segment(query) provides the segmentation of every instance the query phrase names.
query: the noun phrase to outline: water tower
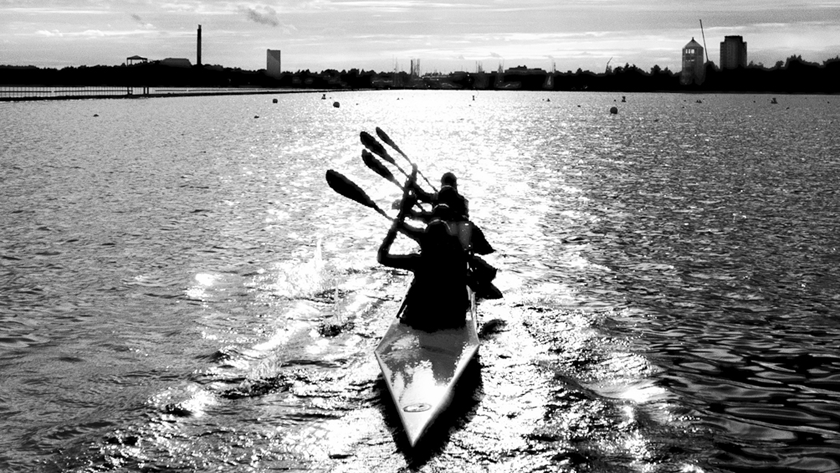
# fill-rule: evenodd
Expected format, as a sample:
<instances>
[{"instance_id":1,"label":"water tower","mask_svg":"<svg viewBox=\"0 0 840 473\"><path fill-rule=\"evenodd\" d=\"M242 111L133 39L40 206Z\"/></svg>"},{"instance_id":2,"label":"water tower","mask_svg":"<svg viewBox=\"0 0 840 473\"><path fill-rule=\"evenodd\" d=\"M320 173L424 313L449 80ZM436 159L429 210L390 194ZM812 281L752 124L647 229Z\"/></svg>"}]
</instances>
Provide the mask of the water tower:
<instances>
[{"instance_id":1,"label":"water tower","mask_svg":"<svg viewBox=\"0 0 840 473\"><path fill-rule=\"evenodd\" d=\"M690 42L683 47L682 52L682 61L681 84L702 84L705 78L704 48L692 38Z\"/></svg>"}]
</instances>

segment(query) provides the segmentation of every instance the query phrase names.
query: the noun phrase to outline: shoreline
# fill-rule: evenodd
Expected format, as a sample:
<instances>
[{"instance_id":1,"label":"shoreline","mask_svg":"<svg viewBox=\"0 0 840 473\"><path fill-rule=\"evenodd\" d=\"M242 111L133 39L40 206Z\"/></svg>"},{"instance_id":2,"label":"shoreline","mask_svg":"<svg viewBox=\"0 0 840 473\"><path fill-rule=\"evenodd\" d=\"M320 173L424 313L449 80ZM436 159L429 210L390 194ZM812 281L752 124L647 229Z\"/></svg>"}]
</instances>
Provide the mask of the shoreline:
<instances>
[{"instance_id":1,"label":"shoreline","mask_svg":"<svg viewBox=\"0 0 840 473\"><path fill-rule=\"evenodd\" d=\"M527 89L505 90L494 89L490 90L480 89L432 89L399 88L395 89L277 89L261 90L255 89L240 91L230 89L214 91L193 91L159 92L144 94L93 94L77 95L43 96L0 97L0 102L50 101L67 100L126 99L170 98L185 97L216 96L249 95L281 95L292 94L319 93L323 94L332 93L367 91L431 90L438 91L506 92L511 91L557 93L570 92L587 93L646 94L678 94L699 95L736 94L775 95L814 95L830 97L840 95L840 93L832 92L790 92L768 91L725 91L695 90L675 91L671 90L651 91L589 90L564 91L556 90L533 90Z\"/></svg>"}]
</instances>

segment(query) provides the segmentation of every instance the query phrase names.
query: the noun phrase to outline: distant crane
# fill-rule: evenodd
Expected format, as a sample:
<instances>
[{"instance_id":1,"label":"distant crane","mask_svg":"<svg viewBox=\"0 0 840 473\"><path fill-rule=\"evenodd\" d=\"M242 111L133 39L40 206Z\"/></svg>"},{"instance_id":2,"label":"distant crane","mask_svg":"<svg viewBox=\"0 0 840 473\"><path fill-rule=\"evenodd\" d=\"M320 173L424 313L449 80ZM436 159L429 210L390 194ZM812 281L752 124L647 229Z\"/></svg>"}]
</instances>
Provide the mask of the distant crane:
<instances>
[{"instance_id":1,"label":"distant crane","mask_svg":"<svg viewBox=\"0 0 840 473\"><path fill-rule=\"evenodd\" d=\"M708 50L706 46L706 43L705 36L702 23L702 19L700 19L701 33L703 38L704 44L704 48L706 56L706 61L708 64L709 60L708 55Z\"/></svg>"},{"instance_id":2,"label":"distant crane","mask_svg":"<svg viewBox=\"0 0 840 473\"><path fill-rule=\"evenodd\" d=\"M606 65L605 72L605 73L609 74L611 71L611 69L609 65L613 57L611 57L608 61Z\"/></svg>"}]
</instances>

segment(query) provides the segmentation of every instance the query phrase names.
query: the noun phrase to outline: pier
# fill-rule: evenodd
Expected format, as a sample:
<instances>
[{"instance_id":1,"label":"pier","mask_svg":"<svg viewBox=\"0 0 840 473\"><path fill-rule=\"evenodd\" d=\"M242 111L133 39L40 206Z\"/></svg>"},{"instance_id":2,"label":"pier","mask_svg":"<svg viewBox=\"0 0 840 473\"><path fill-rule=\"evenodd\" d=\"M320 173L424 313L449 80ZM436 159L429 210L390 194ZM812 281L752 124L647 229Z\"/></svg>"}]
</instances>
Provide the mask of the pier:
<instances>
[{"instance_id":1,"label":"pier","mask_svg":"<svg viewBox=\"0 0 840 473\"><path fill-rule=\"evenodd\" d=\"M113 98L149 98L172 97L237 95L281 94L298 93L322 93L328 90L303 89L228 88L148 87L92 86L71 87L67 86L56 87L40 86L1 86L0 91L0 102L51 100L69 100Z\"/></svg>"}]
</instances>

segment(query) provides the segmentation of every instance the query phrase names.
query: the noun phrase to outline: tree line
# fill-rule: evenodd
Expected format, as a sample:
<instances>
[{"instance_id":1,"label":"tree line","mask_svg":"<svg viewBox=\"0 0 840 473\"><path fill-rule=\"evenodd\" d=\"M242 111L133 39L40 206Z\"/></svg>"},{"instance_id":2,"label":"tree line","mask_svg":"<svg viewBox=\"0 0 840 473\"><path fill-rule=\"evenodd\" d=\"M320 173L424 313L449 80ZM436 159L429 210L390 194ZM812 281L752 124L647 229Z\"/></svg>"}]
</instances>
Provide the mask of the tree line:
<instances>
[{"instance_id":1,"label":"tree line","mask_svg":"<svg viewBox=\"0 0 840 473\"><path fill-rule=\"evenodd\" d=\"M537 90L567 91L686 92L765 92L788 93L840 93L840 56L827 60L821 64L806 61L795 55L770 67L752 63L744 68L723 70L710 62L705 65L705 79L700 83L683 83L680 73L656 66L646 71L634 65L626 64L601 73L586 71L551 72L523 67L512 68L502 72L455 72L447 74L429 74L419 77L403 72L378 72L364 69L283 72L278 78L268 76L265 70L252 71L211 65L186 67L170 66L155 62L121 66L81 66L58 69L29 66L0 66L0 86L109 86L142 87L242 87L333 89L406 89Z\"/></svg>"}]
</instances>

